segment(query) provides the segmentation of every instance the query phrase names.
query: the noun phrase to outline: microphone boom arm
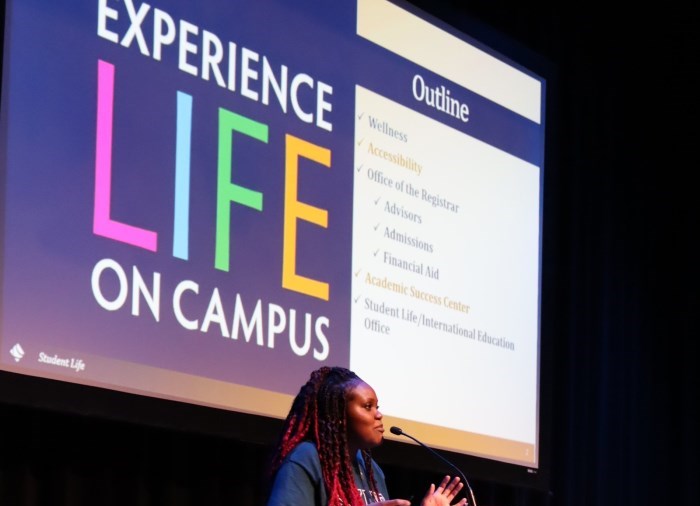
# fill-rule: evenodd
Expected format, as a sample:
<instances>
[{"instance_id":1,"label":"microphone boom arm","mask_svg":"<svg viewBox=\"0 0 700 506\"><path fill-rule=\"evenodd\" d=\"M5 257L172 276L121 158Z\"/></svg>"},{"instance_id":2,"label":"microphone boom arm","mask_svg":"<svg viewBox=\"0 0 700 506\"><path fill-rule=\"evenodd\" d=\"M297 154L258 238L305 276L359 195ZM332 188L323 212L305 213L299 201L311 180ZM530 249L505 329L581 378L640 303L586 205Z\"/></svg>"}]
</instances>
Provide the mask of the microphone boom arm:
<instances>
[{"instance_id":1,"label":"microphone boom arm","mask_svg":"<svg viewBox=\"0 0 700 506\"><path fill-rule=\"evenodd\" d=\"M464 482L469 492L473 506L477 506L477 504L471 487L466 477L463 472L448 460L433 449L414 437L408 434L398 427L393 426L389 429L392 434L405 436L416 442L418 444L428 450L451 468L457 472Z\"/></svg>"}]
</instances>

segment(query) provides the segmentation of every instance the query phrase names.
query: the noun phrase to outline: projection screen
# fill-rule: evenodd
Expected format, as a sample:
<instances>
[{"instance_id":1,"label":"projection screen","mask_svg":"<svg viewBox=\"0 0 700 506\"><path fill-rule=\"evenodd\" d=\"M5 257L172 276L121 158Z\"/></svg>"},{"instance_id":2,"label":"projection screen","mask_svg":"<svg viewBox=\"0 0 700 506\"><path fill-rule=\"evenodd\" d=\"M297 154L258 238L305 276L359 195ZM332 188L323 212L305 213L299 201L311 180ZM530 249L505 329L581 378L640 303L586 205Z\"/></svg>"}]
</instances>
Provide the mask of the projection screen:
<instances>
[{"instance_id":1,"label":"projection screen","mask_svg":"<svg viewBox=\"0 0 700 506\"><path fill-rule=\"evenodd\" d=\"M83 2L6 1L2 79L2 211L0 369L10 372L281 419L311 370L326 364L352 368L377 391L386 426L396 425L434 447L538 469L541 237L545 78L406 4L379 0L335 1L183 1L96 0Z\"/></svg>"}]
</instances>

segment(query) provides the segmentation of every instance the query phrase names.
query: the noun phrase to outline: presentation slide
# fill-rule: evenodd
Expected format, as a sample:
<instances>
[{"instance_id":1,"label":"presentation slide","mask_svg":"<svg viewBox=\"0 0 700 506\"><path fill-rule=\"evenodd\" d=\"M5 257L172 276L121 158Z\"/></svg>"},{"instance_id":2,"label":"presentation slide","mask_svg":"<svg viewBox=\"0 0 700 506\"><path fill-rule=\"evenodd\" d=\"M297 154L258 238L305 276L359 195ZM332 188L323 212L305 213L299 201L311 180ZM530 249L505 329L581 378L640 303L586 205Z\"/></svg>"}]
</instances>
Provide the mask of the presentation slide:
<instances>
[{"instance_id":1,"label":"presentation slide","mask_svg":"<svg viewBox=\"0 0 700 506\"><path fill-rule=\"evenodd\" d=\"M0 130L3 228L0 255L0 369L15 373L282 419L309 372L325 364L349 367L376 389L387 428L394 424L434 447L537 469L538 464L541 238L545 79L405 3L382 0L347 1L93 0L82 2L6 1Z\"/></svg>"}]
</instances>

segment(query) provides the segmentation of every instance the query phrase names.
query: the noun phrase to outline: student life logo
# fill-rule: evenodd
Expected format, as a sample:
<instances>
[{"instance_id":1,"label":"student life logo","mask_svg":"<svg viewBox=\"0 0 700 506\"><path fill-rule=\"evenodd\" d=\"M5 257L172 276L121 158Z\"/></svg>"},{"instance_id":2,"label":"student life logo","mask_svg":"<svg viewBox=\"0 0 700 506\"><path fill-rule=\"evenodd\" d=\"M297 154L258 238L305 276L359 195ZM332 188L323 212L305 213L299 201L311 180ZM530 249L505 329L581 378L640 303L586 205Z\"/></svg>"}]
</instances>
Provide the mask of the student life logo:
<instances>
[{"instance_id":1,"label":"student life logo","mask_svg":"<svg viewBox=\"0 0 700 506\"><path fill-rule=\"evenodd\" d=\"M56 354L52 355L48 355L42 351L38 354L37 362L54 366L69 368L77 372L83 372L86 368L86 362L82 359L73 357L67 358L60 357ZM17 343L8 351L16 363L20 362L25 357L26 353L20 343Z\"/></svg>"},{"instance_id":2,"label":"student life logo","mask_svg":"<svg viewBox=\"0 0 700 506\"><path fill-rule=\"evenodd\" d=\"M19 343L17 343L11 348L10 353L16 362L18 362L24 357L25 353L23 349Z\"/></svg>"}]
</instances>

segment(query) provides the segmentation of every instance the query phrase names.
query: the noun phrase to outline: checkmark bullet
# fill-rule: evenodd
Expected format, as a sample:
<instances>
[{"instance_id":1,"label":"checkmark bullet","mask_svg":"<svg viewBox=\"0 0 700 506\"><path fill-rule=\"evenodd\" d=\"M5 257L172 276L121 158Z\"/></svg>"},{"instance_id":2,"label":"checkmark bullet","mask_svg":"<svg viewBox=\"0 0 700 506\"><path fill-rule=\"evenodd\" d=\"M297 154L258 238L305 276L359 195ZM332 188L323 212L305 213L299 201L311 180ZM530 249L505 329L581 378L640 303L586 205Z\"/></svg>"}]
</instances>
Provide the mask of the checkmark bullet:
<instances>
[{"instance_id":1,"label":"checkmark bullet","mask_svg":"<svg viewBox=\"0 0 700 506\"><path fill-rule=\"evenodd\" d=\"M373 252L373 255L376 257L380 250L381 249L377 249L377 250Z\"/></svg>"},{"instance_id":2,"label":"checkmark bullet","mask_svg":"<svg viewBox=\"0 0 700 506\"><path fill-rule=\"evenodd\" d=\"M381 199L381 197L378 197L378 198L374 200L375 205L378 204Z\"/></svg>"},{"instance_id":3,"label":"checkmark bullet","mask_svg":"<svg viewBox=\"0 0 700 506\"><path fill-rule=\"evenodd\" d=\"M354 302L356 303L359 301L360 297L359 294L358 296L354 298Z\"/></svg>"},{"instance_id":4,"label":"checkmark bullet","mask_svg":"<svg viewBox=\"0 0 700 506\"><path fill-rule=\"evenodd\" d=\"M363 118L364 114L364 113L365 112L361 113L357 116L359 120L360 119L361 120Z\"/></svg>"},{"instance_id":5,"label":"checkmark bullet","mask_svg":"<svg viewBox=\"0 0 700 506\"><path fill-rule=\"evenodd\" d=\"M378 223L373 227L375 231L377 230L380 225L380 223Z\"/></svg>"},{"instance_id":6,"label":"checkmark bullet","mask_svg":"<svg viewBox=\"0 0 700 506\"><path fill-rule=\"evenodd\" d=\"M356 277L361 273L361 269L357 270L355 273L355 277Z\"/></svg>"},{"instance_id":7,"label":"checkmark bullet","mask_svg":"<svg viewBox=\"0 0 700 506\"><path fill-rule=\"evenodd\" d=\"M357 145L359 146L363 143L364 139L365 138L361 139L357 142Z\"/></svg>"},{"instance_id":8,"label":"checkmark bullet","mask_svg":"<svg viewBox=\"0 0 700 506\"><path fill-rule=\"evenodd\" d=\"M361 165L356 168L358 169L356 169L358 173L360 172L363 166L363 164L361 164Z\"/></svg>"}]
</instances>

